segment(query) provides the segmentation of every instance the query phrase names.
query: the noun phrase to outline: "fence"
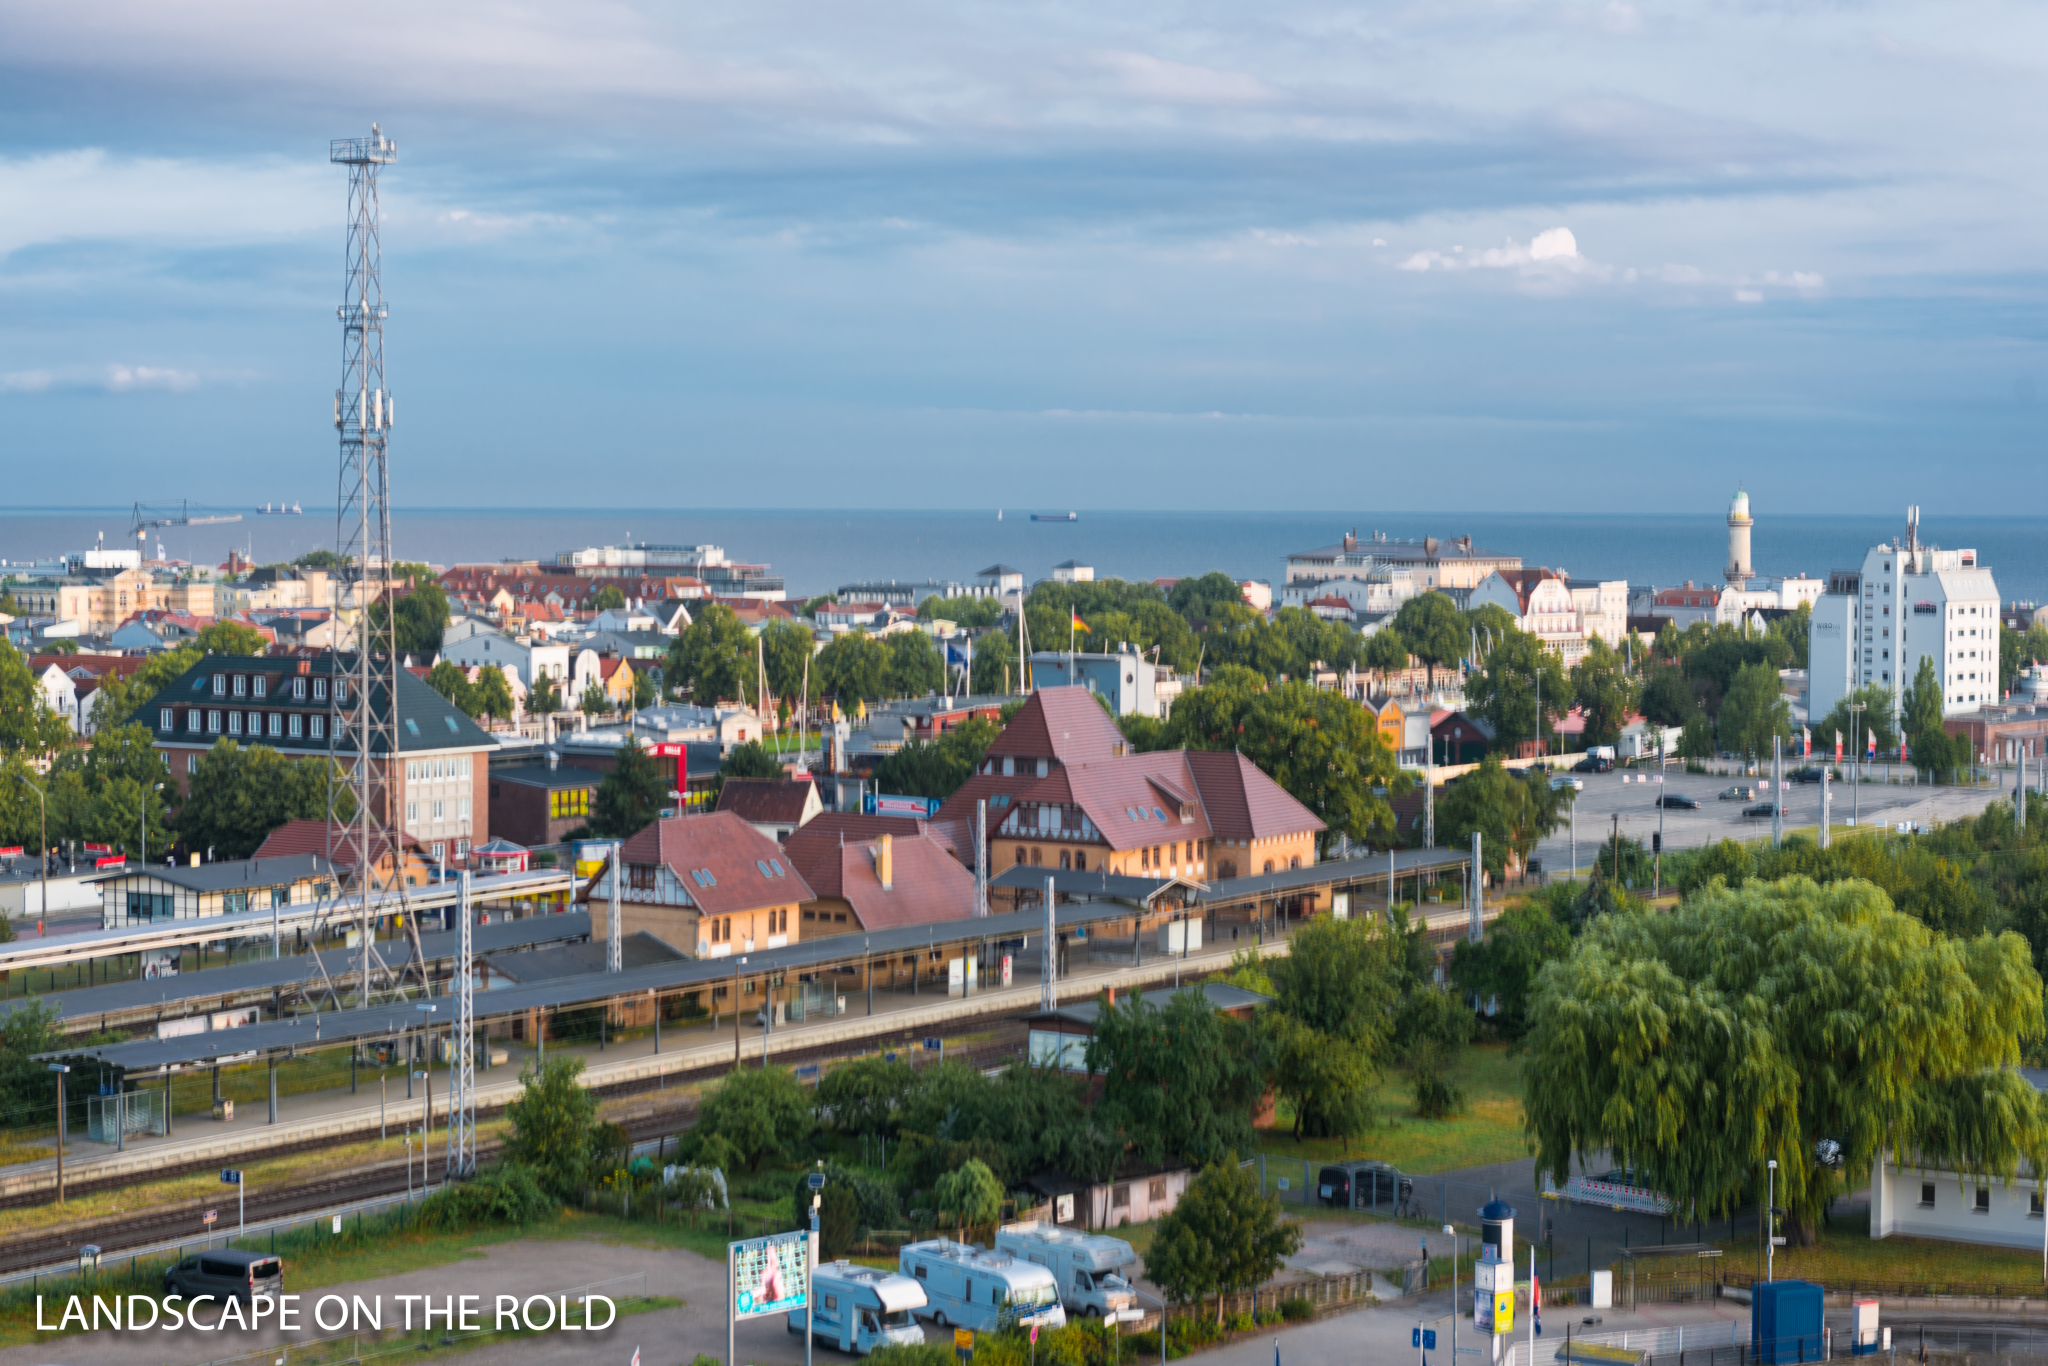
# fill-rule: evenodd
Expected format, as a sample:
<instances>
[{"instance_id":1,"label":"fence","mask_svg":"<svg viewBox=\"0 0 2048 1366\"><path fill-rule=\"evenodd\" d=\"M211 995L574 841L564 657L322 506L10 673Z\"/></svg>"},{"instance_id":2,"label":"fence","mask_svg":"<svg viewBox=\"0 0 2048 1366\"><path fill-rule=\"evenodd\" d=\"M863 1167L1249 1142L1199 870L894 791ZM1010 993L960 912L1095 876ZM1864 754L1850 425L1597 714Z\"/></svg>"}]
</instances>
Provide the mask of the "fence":
<instances>
[{"instance_id":1,"label":"fence","mask_svg":"<svg viewBox=\"0 0 2048 1366\"><path fill-rule=\"evenodd\" d=\"M1588 1359L1577 1354L1579 1348L1619 1349L1628 1353L1641 1353L1640 1366L1750 1366L1750 1362L1813 1362L1853 1358L1846 1339L1837 1342L1831 1329L1803 1338L1778 1339L1760 1346L1750 1338L1748 1319L1606 1334L1548 1334L1531 1342L1524 1327L1502 1353L1503 1366L1576 1366ZM2027 1366L2033 1362L2048 1363L2048 1328L1988 1324L1916 1325L1893 1333L1890 1348L1871 1354L1877 1366L1894 1366L1899 1359L1948 1366L1969 1366L1978 1357L1988 1366Z\"/></svg>"}]
</instances>

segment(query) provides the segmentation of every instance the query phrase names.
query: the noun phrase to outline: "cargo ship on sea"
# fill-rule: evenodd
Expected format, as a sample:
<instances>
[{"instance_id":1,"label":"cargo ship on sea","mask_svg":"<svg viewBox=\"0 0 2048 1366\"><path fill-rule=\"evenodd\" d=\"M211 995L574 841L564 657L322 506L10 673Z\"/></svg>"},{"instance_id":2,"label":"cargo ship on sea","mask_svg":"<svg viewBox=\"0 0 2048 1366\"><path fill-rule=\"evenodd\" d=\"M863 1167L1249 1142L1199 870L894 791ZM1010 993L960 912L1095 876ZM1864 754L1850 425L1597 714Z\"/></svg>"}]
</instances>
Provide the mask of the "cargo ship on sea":
<instances>
[{"instance_id":1,"label":"cargo ship on sea","mask_svg":"<svg viewBox=\"0 0 2048 1366\"><path fill-rule=\"evenodd\" d=\"M1034 522L1074 522L1078 520L1077 512L1070 511L1064 514L1054 513L1033 513L1030 519Z\"/></svg>"},{"instance_id":2,"label":"cargo ship on sea","mask_svg":"<svg viewBox=\"0 0 2048 1366\"><path fill-rule=\"evenodd\" d=\"M297 502L289 504L279 504L273 507L269 502L257 509L258 515L285 515L296 516L303 515L302 508Z\"/></svg>"}]
</instances>

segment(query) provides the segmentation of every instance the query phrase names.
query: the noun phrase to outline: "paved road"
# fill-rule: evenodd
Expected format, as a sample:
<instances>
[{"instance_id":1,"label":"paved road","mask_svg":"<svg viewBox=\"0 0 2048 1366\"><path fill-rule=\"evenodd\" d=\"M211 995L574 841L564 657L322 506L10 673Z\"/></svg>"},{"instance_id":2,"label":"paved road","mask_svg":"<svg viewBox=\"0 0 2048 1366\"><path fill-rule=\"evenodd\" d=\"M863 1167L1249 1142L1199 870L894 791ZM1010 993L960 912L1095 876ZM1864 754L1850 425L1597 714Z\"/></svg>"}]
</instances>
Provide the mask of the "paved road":
<instances>
[{"instance_id":1,"label":"paved road","mask_svg":"<svg viewBox=\"0 0 2048 1366\"><path fill-rule=\"evenodd\" d=\"M1733 786L1756 788L1759 778L1684 774L1672 769L1662 785L1641 783L1633 773L1584 774L1585 789L1577 796L1573 819L1536 850L1546 872L1554 875L1589 866L1598 842L1611 836L1617 814L1621 835L1648 843L1661 824L1666 844L1674 848L1698 847L1727 838L1750 840L1769 837L1770 819L1743 817L1743 809L1768 798L1762 791L1750 800L1721 800L1718 794ZM1861 824L1912 822L1923 825L1975 816L1994 800L2009 799L2009 791L1873 782L1831 785L1832 825L1841 830L1860 806ZM1821 786L1789 784L1784 795L1787 829L1820 824ZM1660 792L1694 797L1702 804L1697 811L1659 810L1653 803Z\"/></svg>"}]
</instances>

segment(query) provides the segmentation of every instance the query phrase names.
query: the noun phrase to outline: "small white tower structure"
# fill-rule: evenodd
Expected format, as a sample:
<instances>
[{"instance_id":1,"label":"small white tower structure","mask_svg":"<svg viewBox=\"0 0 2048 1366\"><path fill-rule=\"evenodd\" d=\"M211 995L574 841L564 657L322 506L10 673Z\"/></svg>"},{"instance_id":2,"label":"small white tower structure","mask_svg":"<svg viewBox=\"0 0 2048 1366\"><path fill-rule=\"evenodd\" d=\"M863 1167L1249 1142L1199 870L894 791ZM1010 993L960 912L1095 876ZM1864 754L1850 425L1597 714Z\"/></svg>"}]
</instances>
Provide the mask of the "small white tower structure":
<instances>
[{"instance_id":1,"label":"small white tower structure","mask_svg":"<svg viewBox=\"0 0 2048 1366\"><path fill-rule=\"evenodd\" d=\"M1727 522L1728 528L1729 553L1725 576L1729 586L1742 590L1753 575L1751 564L1751 531L1753 524L1747 494L1740 487L1732 502Z\"/></svg>"}]
</instances>

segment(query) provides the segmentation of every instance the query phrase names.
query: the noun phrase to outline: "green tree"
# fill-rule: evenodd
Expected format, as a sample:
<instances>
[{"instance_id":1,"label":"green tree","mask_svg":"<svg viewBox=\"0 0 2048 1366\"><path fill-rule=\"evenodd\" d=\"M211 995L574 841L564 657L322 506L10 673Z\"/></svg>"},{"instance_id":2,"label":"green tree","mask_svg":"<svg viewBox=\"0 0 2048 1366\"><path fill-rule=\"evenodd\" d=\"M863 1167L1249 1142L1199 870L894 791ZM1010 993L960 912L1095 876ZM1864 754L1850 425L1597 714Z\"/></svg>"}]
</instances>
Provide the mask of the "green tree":
<instances>
[{"instance_id":1,"label":"green tree","mask_svg":"<svg viewBox=\"0 0 2048 1366\"><path fill-rule=\"evenodd\" d=\"M972 664L970 674L970 689L976 695L996 695L1017 690L1021 683L1014 641L1004 632L992 630L975 637L972 644Z\"/></svg>"},{"instance_id":2,"label":"green tree","mask_svg":"<svg viewBox=\"0 0 2048 1366\"><path fill-rule=\"evenodd\" d=\"M1243 754L1327 825L1317 841L1325 851L1342 834L1354 840L1391 839L1396 828L1392 806L1374 790L1382 787L1392 794L1405 793L1410 781L1369 713L1342 694L1319 689L1306 682L1289 682L1253 695L1243 715L1237 743Z\"/></svg>"},{"instance_id":3,"label":"green tree","mask_svg":"<svg viewBox=\"0 0 2048 1366\"><path fill-rule=\"evenodd\" d=\"M2034 621L2023 631L2001 630L1999 634L2001 696L2016 687L2019 674L2030 665L2048 661L2048 626ZM6 611L4 604L0 604L0 611Z\"/></svg>"},{"instance_id":4,"label":"green tree","mask_svg":"<svg viewBox=\"0 0 2048 1366\"><path fill-rule=\"evenodd\" d=\"M266 653L270 641L261 632L253 627L230 621L211 623L199 631L190 644L197 646L201 654L217 654L258 657Z\"/></svg>"},{"instance_id":5,"label":"green tree","mask_svg":"<svg viewBox=\"0 0 2048 1366\"><path fill-rule=\"evenodd\" d=\"M1447 594L1429 590L1409 599L1396 611L1392 624L1411 655L1422 660L1430 669L1430 684L1434 687L1434 668L1450 666L1466 655L1470 648L1471 631L1466 617Z\"/></svg>"},{"instance_id":6,"label":"green tree","mask_svg":"<svg viewBox=\"0 0 2048 1366\"><path fill-rule=\"evenodd\" d=\"M766 669L768 689L777 697L795 699L801 695L805 681L807 667L815 651L815 642L810 629L794 621L775 619L766 624L759 637L762 661Z\"/></svg>"},{"instance_id":7,"label":"green tree","mask_svg":"<svg viewBox=\"0 0 2048 1366\"><path fill-rule=\"evenodd\" d=\"M427 684L467 715L473 718L482 710L475 685L471 683L464 668L446 659L434 663L425 678Z\"/></svg>"},{"instance_id":8,"label":"green tree","mask_svg":"<svg viewBox=\"0 0 2048 1366\"><path fill-rule=\"evenodd\" d=\"M1805 1240L1848 1177L1859 1181L1879 1152L1931 1166L2011 1179L2021 1161L2042 1153L2041 1104L2014 1067L2023 1043L2043 1036L2041 980L2019 935L1949 938L1896 910L1877 887L1854 879L1823 886L1795 877L1731 888L1709 886L1669 914L1608 915L1590 922L1569 958L1546 965L1539 975L1525 1066L1525 1106L1541 1172L1563 1181L1573 1153L1647 1170L1687 1218L1720 1215L1751 1198L1766 1159L1778 1161L1776 1196ZM1840 1166L1821 1166L1811 1156L1823 1138L1842 1145Z\"/></svg>"},{"instance_id":9,"label":"green tree","mask_svg":"<svg viewBox=\"0 0 2048 1366\"><path fill-rule=\"evenodd\" d=\"M1495 1020L1502 1033L1513 1039L1525 1035L1530 1025L1530 1010L1538 976L1545 965L1569 955L1572 943L1569 927L1554 920L1548 905L1532 897L1506 910L1479 942L1459 941L1450 966L1450 978L1464 992L1482 1001L1495 1001L1499 1005Z\"/></svg>"},{"instance_id":10,"label":"green tree","mask_svg":"<svg viewBox=\"0 0 2048 1366\"><path fill-rule=\"evenodd\" d=\"M535 680L526 697L525 709L528 714L534 716L544 716L562 711L560 690L554 678L543 675Z\"/></svg>"},{"instance_id":11,"label":"green tree","mask_svg":"<svg viewBox=\"0 0 2048 1366\"><path fill-rule=\"evenodd\" d=\"M200 756L175 822L178 835L188 850L212 850L219 859L249 858L272 831L294 819L327 819L330 786L335 788L336 813L344 820L354 813L353 799L342 786L339 769L324 758L289 759L267 746L244 747L223 738Z\"/></svg>"},{"instance_id":12,"label":"green tree","mask_svg":"<svg viewBox=\"0 0 2048 1366\"><path fill-rule=\"evenodd\" d=\"M1517 630L1496 642L1483 667L1467 681L1467 698L1477 715L1494 726L1497 745L1510 746L1539 738L1539 702L1542 717L1563 712L1569 703L1570 687L1561 658L1537 637Z\"/></svg>"},{"instance_id":13,"label":"green tree","mask_svg":"<svg viewBox=\"0 0 2048 1366\"><path fill-rule=\"evenodd\" d=\"M1875 735L1877 752L1880 757L1897 755L1898 730L1894 717L1894 696L1891 689L1880 685L1865 685L1854 690L1838 701L1825 718L1812 728L1816 755L1831 758L1839 733L1845 758L1853 759L1861 755L1870 736ZM1865 710L1851 716L1850 703L1861 703Z\"/></svg>"},{"instance_id":14,"label":"green tree","mask_svg":"<svg viewBox=\"0 0 2048 1366\"><path fill-rule=\"evenodd\" d=\"M1222 749L1237 748L1241 740L1243 719L1254 699L1267 689L1267 679L1252 670L1237 664L1223 664L1211 670L1207 684L1183 692L1173 703L1161 748Z\"/></svg>"},{"instance_id":15,"label":"green tree","mask_svg":"<svg viewBox=\"0 0 2048 1366\"><path fill-rule=\"evenodd\" d=\"M942 655L931 637L920 631L899 631L884 640L888 655L888 687L890 696L915 697L944 690L945 685L945 667Z\"/></svg>"},{"instance_id":16,"label":"green tree","mask_svg":"<svg viewBox=\"0 0 2048 1366\"><path fill-rule=\"evenodd\" d=\"M1944 693L1930 656L1922 655L1913 685L1907 689L1902 699L1902 725L1908 746L1909 757L1916 769L1934 774L1951 773L1970 764L1974 756L1968 736L1948 736L1942 725L1945 708Z\"/></svg>"},{"instance_id":17,"label":"green tree","mask_svg":"<svg viewBox=\"0 0 2048 1366\"><path fill-rule=\"evenodd\" d=\"M812 1123L810 1094L787 1067L735 1069L700 1102L696 1128L706 1134L715 1134L727 1141L750 1169L756 1169L769 1153L791 1149L808 1135Z\"/></svg>"},{"instance_id":18,"label":"green tree","mask_svg":"<svg viewBox=\"0 0 2048 1366\"><path fill-rule=\"evenodd\" d=\"M1472 833L1482 835L1482 857L1487 872L1497 880L1505 876L1511 861L1525 861L1537 842L1551 834L1569 815L1564 792L1550 788L1546 775L1534 769L1519 773L1506 769L1497 754L1488 754L1478 768L1447 789L1437 803L1436 821L1439 839L1449 848L1468 848Z\"/></svg>"},{"instance_id":19,"label":"green tree","mask_svg":"<svg viewBox=\"0 0 2048 1366\"><path fill-rule=\"evenodd\" d=\"M1711 759L1716 753L1713 722L1702 712L1697 712L1684 722L1676 752L1679 757L1691 760Z\"/></svg>"},{"instance_id":20,"label":"green tree","mask_svg":"<svg viewBox=\"0 0 2048 1366\"><path fill-rule=\"evenodd\" d=\"M590 1137L597 1115L597 1096L580 1082L584 1060L557 1055L535 1071L521 1072L521 1092L506 1108L513 1129L506 1148L508 1158L529 1168L544 1190L561 1202L579 1196L589 1171Z\"/></svg>"},{"instance_id":21,"label":"green tree","mask_svg":"<svg viewBox=\"0 0 2048 1366\"><path fill-rule=\"evenodd\" d=\"M1571 698L1581 710L1586 723L1584 737L1587 746L1615 745L1636 706L1639 694L1636 680L1630 676L1623 657L1598 636L1588 642L1586 653L1570 672Z\"/></svg>"},{"instance_id":22,"label":"green tree","mask_svg":"<svg viewBox=\"0 0 2048 1366\"><path fill-rule=\"evenodd\" d=\"M942 599L936 596L928 596L917 607L917 616L923 620L944 620L953 622L962 629L979 631L992 627L1002 618L1003 610L1000 600L993 597L961 597Z\"/></svg>"},{"instance_id":23,"label":"green tree","mask_svg":"<svg viewBox=\"0 0 2048 1366\"><path fill-rule=\"evenodd\" d=\"M1379 630L1365 639L1359 662L1366 668L1384 671L1399 671L1409 667L1409 650L1398 630L1390 624L1383 624Z\"/></svg>"},{"instance_id":24,"label":"green tree","mask_svg":"<svg viewBox=\"0 0 2048 1366\"><path fill-rule=\"evenodd\" d=\"M49 705L25 658L6 639L0 639L0 750L39 754L68 746L71 736L69 725Z\"/></svg>"},{"instance_id":25,"label":"green tree","mask_svg":"<svg viewBox=\"0 0 2048 1366\"><path fill-rule=\"evenodd\" d=\"M746 628L729 606L714 602L702 608L688 627L671 643L665 657L663 677L671 694L687 694L701 706L729 700L752 700L756 667L754 643Z\"/></svg>"},{"instance_id":26,"label":"green tree","mask_svg":"<svg viewBox=\"0 0 2048 1366\"><path fill-rule=\"evenodd\" d=\"M449 617L449 608L445 592L431 579L415 580L410 588L395 590L395 606L388 606L385 598L377 598L370 605L368 614L373 633L381 628L390 613L395 647L400 654L430 656L440 650ZM394 565L394 571L407 566Z\"/></svg>"},{"instance_id":27,"label":"green tree","mask_svg":"<svg viewBox=\"0 0 2048 1366\"><path fill-rule=\"evenodd\" d=\"M720 790L728 778L757 779L774 779L786 776L781 760L770 750L757 741L749 741L735 746L721 762L717 776L717 785Z\"/></svg>"},{"instance_id":28,"label":"green tree","mask_svg":"<svg viewBox=\"0 0 2048 1366\"><path fill-rule=\"evenodd\" d=\"M1089 1072L1103 1075L1103 1093L1096 1111L1109 1127L1123 1131L1142 1160L1155 1163L1173 1159L1212 1160L1227 1150L1249 1150L1255 1141L1250 1116L1264 1089L1264 1048L1251 1026L1216 1012L1197 990L1170 993L1162 1007L1136 991L1099 1011L1096 1031L1086 1048Z\"/></svg>"},{"instance_id":29,"label":"green tree","mask_svg":"<svg viewBox=\"0 0 2048 1366\"><path fill-rule=\"evenodd\" d=\"M333 550L321 547L301 555L291 562L296 567L323 570L332 570L344 567L346 563L343 557Z\"/></svg>"},{"instance_id":30,"label":"green tree","mask_svg":"<svg viewBox=\"0 0 2048 1366\"><path fill-rule=\"evenodd\" d=\"M1719 744L1724 751L1762 756L1771 754L1773 738L1791 738L1790 710L1777 670L1766 662L1743 666L1735 676L1722 703L1717 725Z\"/></svg>"},{"instance_id":31,"label":"green tree","mask_svg":"<svg viewBox=\"0 0 2048 1366\"><path fill-rule=\"evenodd\" d=\"M1645 718L1661 726L1682 727L1699 712L1698 700L1688 680L1678 667L1654 663L1643 670L1643 683L1639 706Z\"/></svg>"},{"instance_id":32,"label":"green tree","mask_svg":"<svg viewBox=\"0 0 2048 1366\"><path fill-rule=\"evenodd\" d=\"M815 1097L820 1118L828 1118L833 1128L845 1135L894 1134L897 1119L918 1085L918 1074L908 1062L869 1055L830 1068L820 1080Z\"/></svg>"},{"instance_id":33,"label":"green tree","mask_svg":"<svg viewBox=\"0 0 2048 1366\"><path fill-rule=\"evenodd\" d=\"M877 791L943 800L951 796L974 772L999 731L991 722L975 717L932 740L915 740L879 760L873 772Z\"/></svg>"},{"instance_id":34,"label":"green tree","mask_svg":"<svg viewBox=\"0 0 2048 1366\"><path fill-rule=\"evenodd\" d=\"M615 709L615 704L600 680L593 678L587 683L579 703L580 710L588 715L599 715L609 713Z\"/></svg>"},{"instance_id":35,"label":"green tree","mask_svg":"<svg viewBox=\"0 0 2048 1366\"><path fill-rule=\"evenodd\" d=\"M940 1177L933 1187L935 1209L940 1215L949 1217L957 1229L966 1229L995 1223L1000 1217L1004 1193L1003 1187L989 1167L979 1160L970 1159L959 1167Z\"/></svg>"},{"instance_id":36,"label":"green tree","mask_svg":"<svg viewBox=\"0 0 2048 1366\"><path fill-rule=\"evenodd\" d=\"M1803 669L1809 667L1809 653L1811 604L1802 602L1789 614L1771 623L1768 629L1770 634L1784 641L1787 650L1789 667ZM2044 641L2048 641L2048 633L2044 633Z\"/></svg>"},{"instance_id":37,"label":"green tree","mask_svg":"<svg viewBox=\"0 0 2048 1366\"><path fill-rule=\"evenodd\" d=\"M669 776L661 765L636 743L619 746L615 768L602 778L591 802L589 828L594 837L609 839L626 839L656 819L661 809L668 806Z\"/></svg>"},{"instance_id":38,"label":"green tree","mask_svg":"<svg viewBox=\"0 0 2048 1366\"><path fill-rule=\"evenodd\" d=\"M619 587L607 584L601 587L588 599L588 606L593 611L619 610L626 608L626 598Z\"/></svg>"},{"instance_id":39,"label":"green tree","mask_svg":"<svg viewBox=\"0 0 2048 1366\"><path fill-rule=\"evenodd\" d=\"M873 701L891 695L891 652L883 642L863 631L857 630L838 635L819 652L813 668L821 694L836 697L842 707L849 707L858 702Z\"/></svg>"},{"instance_id":40,"label":"green tree","mask_svg":"<svg viewBox=\"0 0 2048 1366\"><path fill-rule=\"evenodd\" d=\"M1219 1325L1222 1320L1222 1294L1244 1291L1268 1281L1303 1243L1300 1225L1281 1220L1278 1198L1261 1196L1254 1172L1239 1165L1233 1152L1205 1167L1190 1184L1171 1213L1161 1219L1146 1257L1146 1274L1174 1303L1186 1305L1217 1294Z\"/></svg>"},{"instance_id":41,"label":"green tree","mask_svg":"<svg viewBox=\"0 0 2048 1366\"><path fill-rule=\"evenodd\" d=\"M1219 571L1210 571L1202 576L1178 580L1167 595L1167 605L1190 623L1206 623L1219 616L1223 608L1241 608L1244 604L1243 589L1237 581Z\"/></svg>"},{"instance_id":42,"label":"green tree","mask_svg":"<svg viewBox=\"0 0 2048 1366\"><path fill-rule=\"evenodd\" d=\"M1366 1123L1370 1089L1387 1057L1395 1013L1402 996L1402 947L1383 924L1366 921L1317 920L1299 929L1288 957L1269 966L1278 994L1263 1024L1275 1047L1274 1087L1294 1108L1296 1138L1354 1134Z\"/></svg>"},{"instance_id":43,"label":"green tree","mask_svg":"<svg viewBox=\"0 0 2048 1366\"><path fill-rule=\"evenodd\" d=\"M474 684L472 698L476 709L471 715L482 714L501 721L508 719L513 713L515 702L509 682L500 667L493 664L482 667Z\"/></svg>"}]
</instances>

